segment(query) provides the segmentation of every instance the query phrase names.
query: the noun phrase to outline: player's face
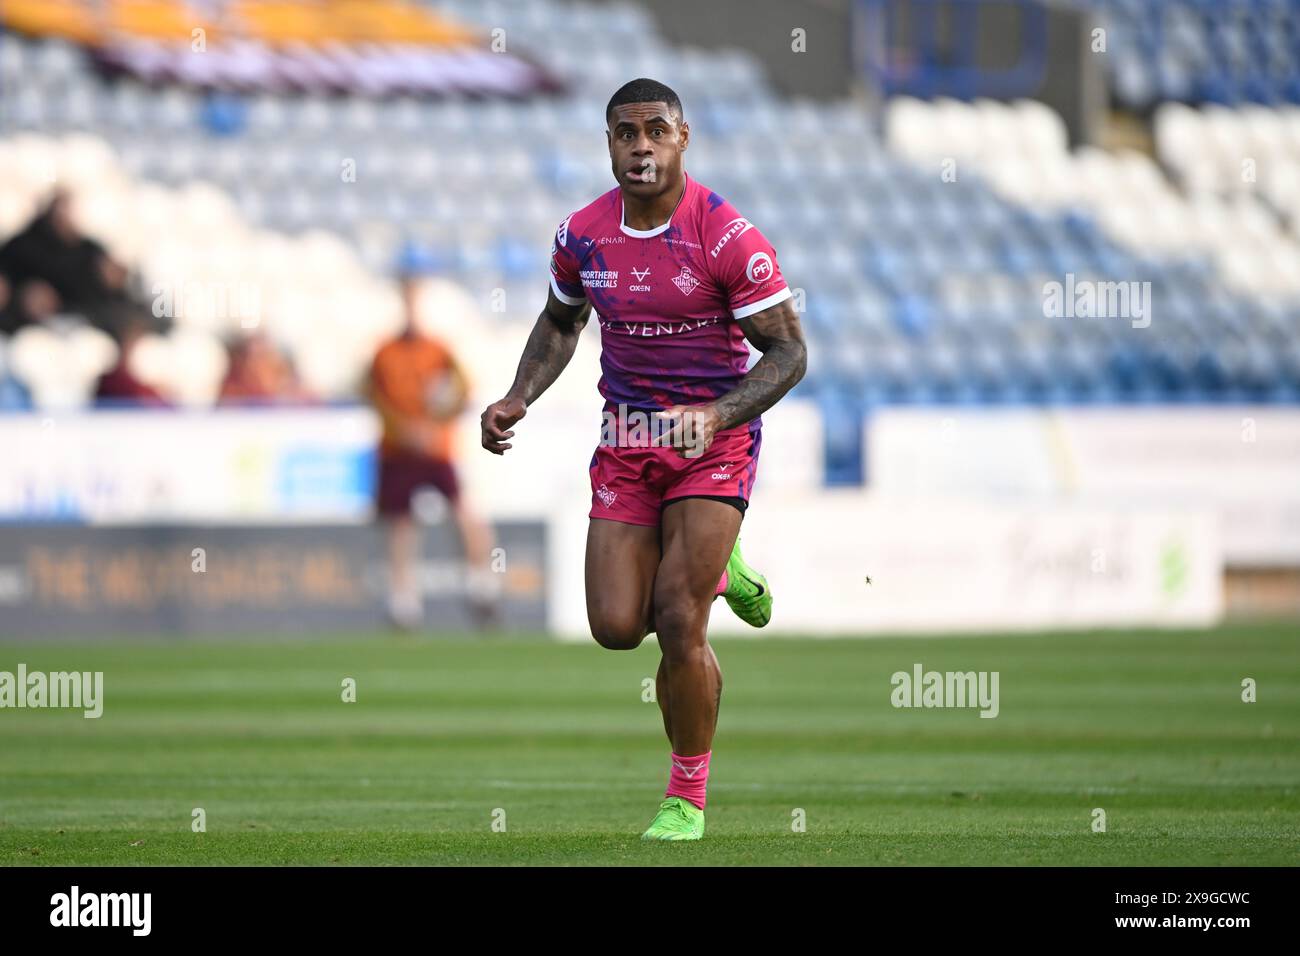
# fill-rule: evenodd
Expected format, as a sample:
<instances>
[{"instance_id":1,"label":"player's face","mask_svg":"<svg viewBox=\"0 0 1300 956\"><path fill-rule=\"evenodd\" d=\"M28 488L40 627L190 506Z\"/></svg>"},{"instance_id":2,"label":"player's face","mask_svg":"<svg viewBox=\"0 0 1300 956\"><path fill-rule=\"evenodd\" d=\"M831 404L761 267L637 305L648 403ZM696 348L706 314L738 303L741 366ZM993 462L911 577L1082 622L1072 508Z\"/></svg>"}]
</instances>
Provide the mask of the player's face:
<instances>
[{"instance_id":1,"label":"player's face","mask_svg":"<svg viewBox=\"0 0 1300 956\"><path fill-rule=\"evenodd\" d=\"M681 154L686 149L689 138L689 126L678 119L665 102L648 102L619 105L612 110L607 134L613 174L622 189L636 197L648 199L663 193L679 180L682 163Z\"/></svg>"}]
</instances>

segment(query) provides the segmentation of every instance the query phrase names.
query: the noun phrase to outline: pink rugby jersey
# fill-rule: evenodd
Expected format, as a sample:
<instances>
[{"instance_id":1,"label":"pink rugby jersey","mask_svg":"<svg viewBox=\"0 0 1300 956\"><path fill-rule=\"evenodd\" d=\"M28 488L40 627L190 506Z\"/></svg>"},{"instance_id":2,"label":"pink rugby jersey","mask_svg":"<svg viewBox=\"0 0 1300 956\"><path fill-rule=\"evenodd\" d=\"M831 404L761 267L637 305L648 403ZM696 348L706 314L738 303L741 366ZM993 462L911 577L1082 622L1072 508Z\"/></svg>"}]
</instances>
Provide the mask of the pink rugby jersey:
<instances>
[{"instance_id":1,"label":"pink rugby jersey","mask_svg":"<svg viewBox=\"0 0 1300 956\"><path fill-rule=\"evenodd\" d=\"M608 402L640 409L661 409L674 404L704 404L735 388L747 369L749 349L737 319L753 315L792 296L777 265L776 252L764 236L727 201L687 175L684 194L666 224L650 230L637 230L624 225L622 192L615 188L561 222L554 240L550 265L552 290L559 300L573 306L589 300L598 318L602 343L600 393Z\"/></svg>"}]
</instances>

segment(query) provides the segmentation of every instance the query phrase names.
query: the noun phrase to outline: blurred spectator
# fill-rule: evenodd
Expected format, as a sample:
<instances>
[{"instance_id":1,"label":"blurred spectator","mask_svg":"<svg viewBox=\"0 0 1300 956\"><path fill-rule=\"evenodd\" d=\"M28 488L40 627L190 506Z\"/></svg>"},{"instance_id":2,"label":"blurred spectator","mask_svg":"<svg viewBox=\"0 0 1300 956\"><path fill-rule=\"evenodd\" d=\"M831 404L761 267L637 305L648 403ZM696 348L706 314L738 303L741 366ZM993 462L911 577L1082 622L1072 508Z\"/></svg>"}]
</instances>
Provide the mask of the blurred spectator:
<instances>
[{"instance_id":1,"label":"blurred spectator","mask_svg":"<svg viewBox=\"0 0 1300 956\"><path fill-rule=\"evenodd\" d=\"M132 356L139 342L149 331L144 322L129 321L120 329L119 344L119 354L117 363L99 378L95 393L96 402L112 404L127 403L159 407L167 407L171 404L158 390L139 379L131 369Z\"/></svg>"},{"instance_id":2,"label":"blurred spectator","mask_svg":"<svg viewBox=\"0 0 1300 956\"><path fill-rule=\"evenodd\" d=\"M4 276L0 274L0 410L26 409L30 407L30 393L10 372L7 366L7 357L3 353L8 344L2 335L11 332L3 318L9 314L11 288Z\"/></svg>"},{"instance_id":3,"label":"blurred spectator","mask_svg":"<svg viewBox=\"0 0 1300 956\"><path fill-rule=\"evenodd\" d=\"M59 296L50 284L40 279L31 279L20 284L12 283L0 273L0 285L4 286L0 311L0 331L10 335L25 326L43 323L55 316L59 309Z\"/></svg>"},{"instance_id":4,"label":"blurred spectator","mask_svg":"<svg viewBox=\"0 0 1300 956\"><path fill-rule=\"evenodd\" d=\"M256 331L229 346L230 362L217 399L219 404L305 403L313 401L314 397L300 381L290 359L268 336Z\"/></svg>"},{"instance_id":5,"label":"blurred spectator","mask_svg":"<svg viewBox=\"0 0 1300 956\"><path fill-rule=\"evenodd\" d=\"M498 577L489 569L491 530L467 505L462 496L453 457L455 420L466 407L469 389L465 373L445 344L421 331L416 320L417 280L409 275L401 281L406 324L402 332L379 349L369 370L369 395L382 420L383 432L379 456L378 511L387 528L389 567L389 616L396 626L413 628L423 617L422 599L415 573L418 560L419 534L411 515L413 494L421 487L433 487L441 493L450 506L468 567L467 585L471 609L481 627L494 619Z\"/></svg>"},{"instance_id":6,"label":"blurred spectator","mask_svg":"<svg viewBox=\"0 0 1300 956\"><path fill-rule=\"evenodd\" d=\"M56 191L42 211L23 229L0 247L0 272L12 288L10 308L5 312L4 323L7 332L58 313L79 313L99 327L116 334L141 311L126 294L127 269L110 257L99 243L81 234L72 218L70 196L63 190Z\"/></svg>"}]
</instances>

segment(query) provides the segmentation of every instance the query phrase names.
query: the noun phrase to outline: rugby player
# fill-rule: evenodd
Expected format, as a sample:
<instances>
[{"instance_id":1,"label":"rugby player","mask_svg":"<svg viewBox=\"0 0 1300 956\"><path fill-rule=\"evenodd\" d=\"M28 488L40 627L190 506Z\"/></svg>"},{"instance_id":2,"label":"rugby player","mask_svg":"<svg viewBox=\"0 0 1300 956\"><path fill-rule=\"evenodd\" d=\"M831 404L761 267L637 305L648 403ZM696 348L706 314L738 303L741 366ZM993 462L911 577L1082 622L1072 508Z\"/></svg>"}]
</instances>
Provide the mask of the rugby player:
<instances>
[{"instance_id":1,"label":"rugby player","mask_svg":"<svg viewBox=\"0 0 1300 956\"><path fill-rule=\"evenodd\" d=\"M682 160L691 136L678 95L661 83L645 78L631 81L615 92L606 109L608 151L618 186L563 220L554 236L548 301L531 332L510 390L481 414L482 445L499 456L509 449L514 427L567 366L581 331L594 313L600 326L602 375L599 386L607 414L622 424L639 414L662 427L612 429L618 441L601 440L589 467L593 495L586 550L586 602L592 635L606 649L635 649L649 633L656 633L662 655L656 679L657 699L671 746L669 785L645 839L694 840L703 837L706 788L722 686L719 663L705 635L712 602L720 593L740 619L760 628L771 620L772 594L764 577L745 563L738 547L739 528L753 489L761 440L761 414L788 392L805 373L806 353L801 325L772 247L759 230L719 195L687 175ZM763 354L751 369L746 339Z\"/></svg>"}]
</instances>

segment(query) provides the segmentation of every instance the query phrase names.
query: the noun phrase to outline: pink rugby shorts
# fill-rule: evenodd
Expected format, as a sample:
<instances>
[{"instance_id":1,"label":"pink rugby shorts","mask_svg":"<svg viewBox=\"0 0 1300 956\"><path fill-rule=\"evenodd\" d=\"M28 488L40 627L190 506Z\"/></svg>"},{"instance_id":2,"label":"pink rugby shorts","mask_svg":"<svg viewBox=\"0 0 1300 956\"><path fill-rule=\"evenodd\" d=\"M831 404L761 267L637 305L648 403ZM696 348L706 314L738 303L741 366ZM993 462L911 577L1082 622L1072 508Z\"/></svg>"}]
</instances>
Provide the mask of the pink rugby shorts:
<instances>
[{"instance_id":1,"label":"pink rugby shorts","mask_svg":"<svg viewBox=\"0 0 1300 956\"><path fill-rule=\"evenodd\" d=\"M717 433L707 452L696 458L684 458L677 448L602 444L597 447L589 467L593 498L589 516L638 525L658 526L663 506L679 498L697 496L738 498L747 503L753 487L761 442L761 421L757 420Z\"/></svg>"}]
</instances>

